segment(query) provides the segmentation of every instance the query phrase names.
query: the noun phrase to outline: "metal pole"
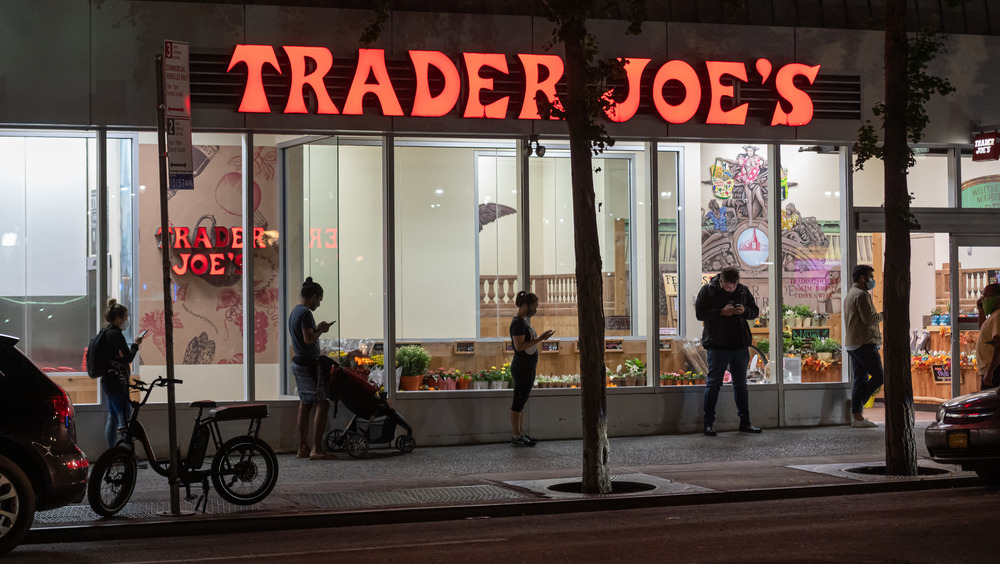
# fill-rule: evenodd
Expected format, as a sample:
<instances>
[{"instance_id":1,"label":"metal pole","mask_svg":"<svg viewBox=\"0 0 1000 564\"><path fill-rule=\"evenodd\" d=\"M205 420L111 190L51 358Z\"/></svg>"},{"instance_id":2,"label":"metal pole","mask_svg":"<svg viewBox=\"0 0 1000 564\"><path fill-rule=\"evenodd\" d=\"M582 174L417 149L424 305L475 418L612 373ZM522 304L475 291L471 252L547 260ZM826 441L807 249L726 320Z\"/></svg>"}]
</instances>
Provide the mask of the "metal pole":
<instances>
[{"instance_id":1,"label":"metal pole","mask_svg":"<svg viewBox=\"0 0 1000 564\"><path fill-rule=\"evenodd\" d=\"M789 426L785 419L785 389L783 361L783 325L782 307L784 296L782 295L783 281L782 263L783 255L781 215L783 191L781 184L781 153L779 144L768 145L769 154L768 163L768 225L768 235L771 241L770 248L769 282L770 290L770 324L769 335L771 344L769 353L773 364L771 380L777 384L778 402L778 427Z\"/></svg>"},{"instance_id":2,"label":"metal pole","mask_svg":"<svg viewBox=\"0 0 1000 564\"><path fill-rule=\"evenodd\" d=\"M244 312L243 321L243 341L245 388L245 396L248 401L256 401L255 352L255 333L254 252L256 245L254 214L254 168L253 164L254 154L253 133L248 132L243 136L242 165L243 188L242 209L243 242L242 265L242 280Z\"/></svg>"},{"instance_id":3,"label":"metal pole","mask_svg":"<svg viewBox=\"0 0 1000 564\"><path fill-rule=\"evenodd\" d=\"M157 126L160 193L161 248L162 262L165 335L165 353L167 388L169 450L170 456L170 514L180 517L178 473L179 458L176 429L176 405L174 381L173 342L173 319L172 296L170 274L171 266L169 253L170 243L167 196L168 186L165 116L165 106L163 86L163 55L155 55L157 90Z\"/></svg>"},{"instance_id":4,"label":"metal pole","mask_svg":"<svg viewBox=\"0 0 1000 564\"><path fill-rule=\"evenodd\" d=\"M654 388L659 387L660 362L659 311L659 291L660 278L659 255L659 228L658 187L659 183L658 160L658 144L654 141L644 143L643 153L647 174L641 193L647 200L647 217L649 221L649 235L644 243L647 257L645 265L636 265L634 278L642 275L641 270L646 267L647 287L643 302L648 316L645 330L647 337L647 374L651 376L652 381L650 385Z\"/></svg>"},{"instance_id":5,"label":"metal pole","mask_svg":"<svg viewBox=\"0 0 1000 564\"><path fill-rule=\"evenodd\" d=\"M384 271L383 294L383 306L384 310L383 333L384 384L389 398L394 400L398 385L395 368L396 318L396 288L395 279L396 273L395 262L396 258L395 205L395 192L394 135L388 133L382 137L383 149L382 157L383 237L383 265Z\"/></svg>"}]
</instances>

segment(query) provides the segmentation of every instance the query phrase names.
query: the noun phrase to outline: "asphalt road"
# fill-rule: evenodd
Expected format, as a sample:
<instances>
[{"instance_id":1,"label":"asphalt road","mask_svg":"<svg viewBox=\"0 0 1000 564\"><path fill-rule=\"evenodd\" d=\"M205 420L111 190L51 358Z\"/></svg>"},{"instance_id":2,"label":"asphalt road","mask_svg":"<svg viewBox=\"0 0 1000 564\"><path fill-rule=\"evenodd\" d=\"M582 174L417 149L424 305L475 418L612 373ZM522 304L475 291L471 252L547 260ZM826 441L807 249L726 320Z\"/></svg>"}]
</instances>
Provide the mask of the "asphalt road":
<instances>
[{"instance_id":1,"label":"asphalt road","mask_svg":"<svg viewBox=\"0 0 1000 564\"><path fill-rule=\"evenodd\" d=\"M353 527L291 531L21 546L4 558L4 564L65 562L122 563L210 562L215 563L278 562L546 562L719 562L861 562L998 562L995 528L1000 514L1000 488L973 487L960 489L601 512L514 518L482 519L402 525Z\"/></svg>"}]
</instances>

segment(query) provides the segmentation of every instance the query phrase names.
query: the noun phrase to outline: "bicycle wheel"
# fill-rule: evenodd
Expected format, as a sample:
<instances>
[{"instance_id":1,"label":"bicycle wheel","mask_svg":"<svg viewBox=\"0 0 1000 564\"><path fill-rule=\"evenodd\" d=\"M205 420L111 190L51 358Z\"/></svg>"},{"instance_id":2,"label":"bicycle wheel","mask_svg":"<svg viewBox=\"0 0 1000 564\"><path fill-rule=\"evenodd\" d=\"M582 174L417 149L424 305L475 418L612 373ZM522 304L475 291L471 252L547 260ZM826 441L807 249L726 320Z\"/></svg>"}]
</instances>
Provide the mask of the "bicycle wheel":
<instances>
[{"instance_id":1,"label":"bicycle wheel","mask_svg":"<svg viewBox=\"0 0 1000 564\"><path fill-rule=\"evenodd\" d=\"M261 440L246 436L239 436L228 441L222 446L213 459L211 468L213 485L223 499L238 505L250 505L265 499L276 485L278 473L278 461L271 447Z\"/></svg>"},{"instance_id":2,"label":"bicycle wheel","mask_svg":"<svg viewBox=\"0 0 1000 564\"><path fill-rule=\"evenodd\" d=\"M129 448L119 445L104 452L93 466L87 488L89 504L96 513L104 517L110 517L119 512L128 502L133 492L137 477L137 464L134 454Z\"/></svg>"}]
</instances>

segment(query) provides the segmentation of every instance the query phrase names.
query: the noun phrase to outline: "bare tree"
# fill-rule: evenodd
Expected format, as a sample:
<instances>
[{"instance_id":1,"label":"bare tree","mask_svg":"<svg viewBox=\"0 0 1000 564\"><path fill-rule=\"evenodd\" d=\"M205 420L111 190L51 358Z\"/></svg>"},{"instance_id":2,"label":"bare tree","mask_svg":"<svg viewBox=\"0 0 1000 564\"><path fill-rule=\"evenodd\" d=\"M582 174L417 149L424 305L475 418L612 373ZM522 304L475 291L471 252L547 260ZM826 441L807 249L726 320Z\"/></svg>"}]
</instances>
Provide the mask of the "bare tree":
<instances>
[{"instance_id":1,"label":"bare tree","mask_svg":"<svg viewBox=\"0 0 1000 564\"><path fill-rule=\"evenodd\" d=\"M885 256L884 261L884 339L886 422L886 473L890 475L917 475L917 456L914 432L914 412L909 343L910 259L910 230L917 225L910 208L911 197L907 185L907 171L915 163L909 143L919 143L928 120L924 106L933 93L945 95L955 90L947 81L927 74L927 65L943 48L943 39L931 34L920 34L909 40L905 28L906 0L885 0L885 99L872 110L882 118L884 142L881 148L873 125L868 121L859 132L856 167L859 171L869 158L881 158L884 163Z\"/></svg>"}]
</instances>

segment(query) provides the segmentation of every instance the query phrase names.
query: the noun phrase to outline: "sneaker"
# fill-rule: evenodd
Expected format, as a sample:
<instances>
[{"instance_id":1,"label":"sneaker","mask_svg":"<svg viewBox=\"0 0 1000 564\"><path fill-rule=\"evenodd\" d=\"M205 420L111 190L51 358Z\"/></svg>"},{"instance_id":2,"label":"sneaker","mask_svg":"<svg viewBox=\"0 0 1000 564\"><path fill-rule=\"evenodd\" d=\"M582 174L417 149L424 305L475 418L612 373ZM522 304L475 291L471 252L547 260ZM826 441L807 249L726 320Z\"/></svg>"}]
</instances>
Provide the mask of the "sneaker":
<instances>
[{"instance_id":1,"label":"sneaker","mask_svg":"<svg viewBox=\"0 0 1000 564\"><path fill-rule=\"evenodd\" d=\"M860 420L854 420L852 423L852 427L857 428L874 428L879 426L874 422L864 418Z\"/></svg>"},{"instance_id":2,"label":"sneaker","mask_svg":"<svg viewBox=\"0 0 1000 564\"><path fill-rule=\"evenodd\" d=\"M526 432L522 434L522 438L528 442L533 446L537 444L538 442L537 440L531 437L530 437Z\"/></svg>"},{"instance_id":3,"label":"sneaker","mask_svg":"<svg viewBox=\"0 0 1000 564\"><path fill-rule=\"evenodd\" d=\"M521 446L532 447L536 444L532 442L524 435L516 437L512 437L511 444L514 446Z\"/></svg>"}]
</instances>

